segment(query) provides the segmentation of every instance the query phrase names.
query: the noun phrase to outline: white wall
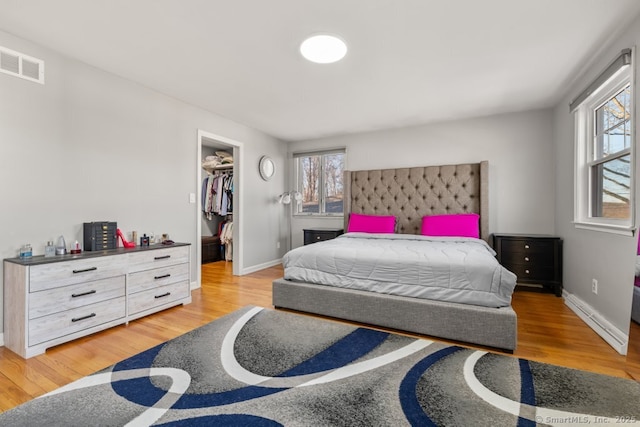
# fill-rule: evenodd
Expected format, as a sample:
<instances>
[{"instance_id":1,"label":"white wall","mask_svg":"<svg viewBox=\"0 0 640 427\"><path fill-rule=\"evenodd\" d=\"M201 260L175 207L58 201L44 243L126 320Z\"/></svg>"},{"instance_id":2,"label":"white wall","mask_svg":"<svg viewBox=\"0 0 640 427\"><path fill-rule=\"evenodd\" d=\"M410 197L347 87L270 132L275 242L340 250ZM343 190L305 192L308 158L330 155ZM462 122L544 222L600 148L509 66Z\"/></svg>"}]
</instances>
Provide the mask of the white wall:
<instances>
[{"instance_id":1,"label":"white wall","mask_svg":"<svg viewBox=\"0 0 640 427\"><path fill-rule=\"evenodd\" d=\"M584 74L572 84L568 94L554 109L554 150L556 161L556 230L564 239L564 288L585 302L622 332L627 334L629 330L636 247L636 237L623 236L601 232L576 229L572 223L573 217L574 189L574 121L568 105L620 52L624 48L640 44L640 18L630 25L626 32L606 47ZM599 281L598 295L592 294L591 287L593 277ZM635 92L635 105L640 107L640 91L636 85ZM636 108L634 119L637 130L640 117ZM637 162L639 157L636 153L636 171L640 171ZM638 178L640 174L636 173L636 195Z\"/></svg>"},{"instance_id":2,"label":"white wall","mask_svg":"<svg viewBox=\"0 0 640 427\"><path fill-rule=\"evenodd\" d=\"M394 130L381 131L293 143L289 143L289 153L313 149L337 147L347 147L347 169L352 170L405 167L489 161L490 190L490 232L550 234L554 232L554 221L555 185L552 138L552 117L550 109L508 114L468 120L462 120ZM333 227L343 225L342 219L316 219L305 217L295 217L292 222L293 247L302 245L302 229L315 226Z\"/></svg>"},{"instance_id":3,"label":"white wall","mask_svg":"<svg viewBox=\"0 0 640 427\"><path fill-rule=\"evenodd\" d=\"M193 244L191 280L196 280L195 244L199 215L194 204L189 203L189 193L200 194L197 182L197 130L201 129L242 142L244 149L242 175L239 179L246 208L244 241L239 242L245 269L280 259L286 248L277 249L274 233L281 229L280 206L267 194L277 195L284 190L285 178L283 173L268 182L260 180L257 167L260 156L268 153L282 169L286 159L286 144L262 133L58 54L52 51L0 31L0 45L45 60L45 86L0 73L0 179L2 207L0 211L0 255L4 258L16 257L21 244L31 243L35 254L43 254L46 241L64 235L68 243L82 239L82 222L107 220L116 221L123 232L166 233L174 240Z\"/></svg>"}]
</instances>

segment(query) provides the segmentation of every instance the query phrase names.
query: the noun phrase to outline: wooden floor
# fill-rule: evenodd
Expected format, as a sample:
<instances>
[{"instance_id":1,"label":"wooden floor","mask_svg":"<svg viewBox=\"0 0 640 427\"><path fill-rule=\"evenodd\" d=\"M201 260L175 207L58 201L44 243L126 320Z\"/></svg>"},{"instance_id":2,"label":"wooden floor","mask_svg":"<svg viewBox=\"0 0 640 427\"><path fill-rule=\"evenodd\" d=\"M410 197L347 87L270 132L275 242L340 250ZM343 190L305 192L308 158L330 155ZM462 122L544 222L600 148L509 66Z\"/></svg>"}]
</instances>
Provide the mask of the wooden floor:
<instances>
[{"instance_id":1,"label":"wooden floor","mask_svg":"<svg viewBox=\"0 0 640 427\"><path fill-rule=\"evenodd\" d=\"M36 397L179 335L247 305L271 307L271 281L282 276L282 267L273 267L245 276L233 276L231 263L223 261L204 265L202 271L202 287L192 292L193 302L189 305L177 307L83 338L49 349L45 354L25 360L5 348L0 346L0 411L4 411ZM514 354L519 357L612 375L640 380L640 327L633 323L630 348L628 357L619 355L565 306L562 299L548 293L515 291L513 305L518 315L518 347Z\"/></svg>"}]
</instances>

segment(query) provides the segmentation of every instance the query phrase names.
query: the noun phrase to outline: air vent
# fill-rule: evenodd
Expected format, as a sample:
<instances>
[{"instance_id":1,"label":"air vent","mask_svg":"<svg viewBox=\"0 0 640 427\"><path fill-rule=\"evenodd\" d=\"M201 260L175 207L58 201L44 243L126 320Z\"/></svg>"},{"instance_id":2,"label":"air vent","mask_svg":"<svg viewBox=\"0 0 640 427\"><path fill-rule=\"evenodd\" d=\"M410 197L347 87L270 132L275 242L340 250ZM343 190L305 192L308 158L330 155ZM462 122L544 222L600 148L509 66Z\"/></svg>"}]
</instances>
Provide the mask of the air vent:
<instances>
[{"instance_id":1,"label":"air vent","mask_svg":"<svg viewBox=\"0 0 640 427\"><path fill-rule=\"evenodd\" d=\"M44 61L9 49L4 47L0 46L0 72L39 83L44 84Z\"/></svg>"}]
</instances>

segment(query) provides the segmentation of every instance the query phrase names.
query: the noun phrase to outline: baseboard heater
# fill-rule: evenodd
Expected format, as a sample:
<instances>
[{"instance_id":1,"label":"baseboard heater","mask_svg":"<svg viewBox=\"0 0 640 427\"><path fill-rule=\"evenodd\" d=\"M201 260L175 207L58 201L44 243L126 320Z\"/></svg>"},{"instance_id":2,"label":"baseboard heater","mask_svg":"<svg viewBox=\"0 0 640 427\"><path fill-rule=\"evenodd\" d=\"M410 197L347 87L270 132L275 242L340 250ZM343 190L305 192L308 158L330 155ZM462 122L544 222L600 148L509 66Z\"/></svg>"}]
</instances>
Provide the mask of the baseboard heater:
<instances>
[{"instance_id":1,"label":"baseboard heater","mask_svg":"<svg viewBox=\"0 0 640 427\"><path fill-rule=\"evenodd\" d=\"M567 306L573 311L589 326L621 355L626 355L628 346L629 337L613 325L598 313L589 305L576 296L565 291L564 299Z\"/></svg>"}]
</instances>

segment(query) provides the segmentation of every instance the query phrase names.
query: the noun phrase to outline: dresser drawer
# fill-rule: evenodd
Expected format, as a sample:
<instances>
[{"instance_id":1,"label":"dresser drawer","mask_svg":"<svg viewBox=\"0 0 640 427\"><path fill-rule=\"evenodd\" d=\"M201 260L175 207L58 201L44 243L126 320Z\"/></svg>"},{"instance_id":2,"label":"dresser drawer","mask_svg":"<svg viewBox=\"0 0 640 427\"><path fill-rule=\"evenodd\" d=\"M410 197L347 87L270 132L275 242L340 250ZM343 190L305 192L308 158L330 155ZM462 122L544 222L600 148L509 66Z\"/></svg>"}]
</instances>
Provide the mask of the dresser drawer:
<instances>
[{"instance_id":1,"label":"dresser drawer","mask_svg":"<svg viewBox=\"0 0 640 427\"><path fill-rule=\"evenodd\" d=\"M37 292L29 294L29 319L33 319L59 312L68 310L119 297L124 297L125 293L125 275L104 279Z\"/></svg>"},{"instance_id":2,"label":"dresser drawer","mask_svg":"<svg viewBox=\"0 0 640 427\"><path fill-rule=\"evenodd\" d=\"M44 264L29 267L29 288L30 292L34 292L91 281L126 274L126 265L120 261L123 259L117 256L112 256L96 257Z\"/></svg>"},{"instance_id":3,"label":"dresser drawer","mask_svg":"<svg viewBox=\"0 0 640 427\"><path fill-rule=\"evenodd\" d=\"M114 299L100 302L38 318L30 321L28 326L29 332L28 342L30 346L36 345L51 340L121 318L125 318L125 296Z\"/></svg>"},{"instance_id":4,"label":"dresser drawer","mask_svg":"<svg viewBox=\"0 0 640 427\"><path fill-rule=\"evenodd\" d=\"M178 282L186 282L189 278L189 264L187 263L164 267L156 268L149 270L136 272L129 275L128 288L130 294L156 288Z\"/></svg>"},{"instance_id":5,"label":"dresser drawer","mask_svg":"<svg viewBox=\"0 0 640 427\"><path fill-rule=\"evenodd\" d=\"M184 246L182 247L177 247L144 251L128 254L128 260L129 272L134 272L148 270L160 267L186 263L189 261L189 246Z\"/></svg>"},{"instance_id":6,"label":"dresser drawer","mask_svg":"<svg viewBox=\"0 0 640 427\"><path fill-rule=\"evenodd\" d=\"M129 295L128 301L129 315L135 314L139 312L151 309L182 299L187 298L189 294L189 283L185 281L182 283L176 283L148 290L131 295Z\"/></svg>"}]
</instances>

